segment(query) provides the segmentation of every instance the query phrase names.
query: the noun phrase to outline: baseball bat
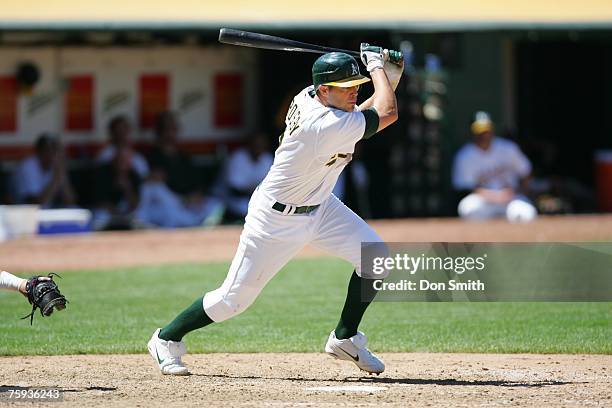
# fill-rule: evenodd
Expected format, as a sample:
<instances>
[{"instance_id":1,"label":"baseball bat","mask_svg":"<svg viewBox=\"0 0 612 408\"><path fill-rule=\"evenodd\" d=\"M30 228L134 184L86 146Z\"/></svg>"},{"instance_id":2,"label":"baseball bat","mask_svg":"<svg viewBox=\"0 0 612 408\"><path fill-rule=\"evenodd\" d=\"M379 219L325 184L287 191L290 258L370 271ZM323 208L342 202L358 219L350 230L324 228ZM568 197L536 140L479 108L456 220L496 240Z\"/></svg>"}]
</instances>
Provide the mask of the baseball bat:
<instances>
[{"instance_id":1,"label":"baseball bat","mask_svg":"<svg viewBox=\"0 0 612 408\"><path fill-rule=\"evenodd\" d=\"M219 34L219 42L227 44L243 46L262 49L303 52L324 54L330 52L342 52L353 56L359 59L360 56L358 51L353 51L311 44L275 36L226 28L221 28ZM398 62L403 58L401 52L390 50L389 54L392 62Z\"/></svg>"},{"instance_id":2,"label":"baseball bat","mask_svg":"<svg viewBox=\"0 0 612 408\"><path fill-rule=\"evenodd\" d=\"M329 47L322 46L296 41L280 37L226 28L221 28L219 35L219 42L227 44L243 46L263 49L289 51L316 53L322 54L330 52L343 52L359 58L359 52Z\"/></svg>"}]
</instances>

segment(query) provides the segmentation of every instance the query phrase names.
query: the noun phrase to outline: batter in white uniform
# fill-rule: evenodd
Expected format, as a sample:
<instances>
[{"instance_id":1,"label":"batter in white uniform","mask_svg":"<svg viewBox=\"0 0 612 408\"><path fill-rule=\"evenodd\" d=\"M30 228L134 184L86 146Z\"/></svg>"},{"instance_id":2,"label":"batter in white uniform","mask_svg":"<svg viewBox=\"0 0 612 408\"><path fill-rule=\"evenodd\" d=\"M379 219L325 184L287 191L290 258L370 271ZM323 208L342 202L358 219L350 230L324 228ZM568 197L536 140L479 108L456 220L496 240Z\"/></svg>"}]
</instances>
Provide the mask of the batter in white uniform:
<instances>
[{"instance_id":1,"label":"batter in white uniform","mask_svg":"<svg viewBox=\"0 0 612 408\"><path fill-rule=\"evenodd\" d=\"M362 104L356 106L359 85L371 80L360 74L357 61L346 53L331 53L321 56L313 65L313 84L295 96L286 116L286 127L269 173L251 197L245 224L236 253L222 286L198 299L164 328L156 330L147 346L162 374L185 375L189 373L181 359L186 350L182 338L187 333L215 322L221 322L243 312L255 299L270 279L308 243L350 261L356 269L350 280L347 297L336 329L331 332L325 348L326 352L337 358L352 361L361 369L370 373L381 373L385 365L366 348L367 339L357 328L374 294L371 283L360 276L360 251L362 242L381 242L380 238L370 226L334 196L332 190L341 171L351 159L356 142L385 128L397 120L397 108L394 90L401 76L403 67L385 60L387 55L381 48L361 44L361 58L371 75L375 93ZM362 301L361 285L372 294Z\"/></svg>"},{"instance_id":2,"label":"batter in white uniform","mask_svg":"<svg viewBox=\"0 0 612 408\"><path fill-rule=\"evenodd\" d=\"M453 171L453 184L455 189L467 195L459 202L458 213L463 218L473 220L481 220L499 217L504 217L513 222L527 222L536 218L537 212L535 208L521 192L525 185L531 172L531 164L528 159L514 142L494 136L492 122L488 114L484 112L478 112L471 126L473 137L473 143L466 144L456 154Z\"/></svg>"}]
</instances>

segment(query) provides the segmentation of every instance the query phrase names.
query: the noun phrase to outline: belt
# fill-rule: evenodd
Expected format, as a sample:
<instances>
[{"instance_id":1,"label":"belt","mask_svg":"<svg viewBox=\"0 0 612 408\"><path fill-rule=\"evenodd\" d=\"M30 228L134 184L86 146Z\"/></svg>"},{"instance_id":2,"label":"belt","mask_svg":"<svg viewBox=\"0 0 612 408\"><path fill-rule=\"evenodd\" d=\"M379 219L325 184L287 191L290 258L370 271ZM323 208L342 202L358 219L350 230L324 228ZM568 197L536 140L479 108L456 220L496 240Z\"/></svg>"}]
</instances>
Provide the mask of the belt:
<instances>
[{"instance_id":1,"label":"belt","mask_svg":"<svg viewBox=\"0 0 612 408\"><path fill-rule=\"evenodd\" d=\"M277 202L275 202L271 208L275 210L287 215L295 214L299 214L310 213L316 209L321 205L306 206L302 206L294 207L296 206L287 205Z\"/></svg>"}]
</instances>

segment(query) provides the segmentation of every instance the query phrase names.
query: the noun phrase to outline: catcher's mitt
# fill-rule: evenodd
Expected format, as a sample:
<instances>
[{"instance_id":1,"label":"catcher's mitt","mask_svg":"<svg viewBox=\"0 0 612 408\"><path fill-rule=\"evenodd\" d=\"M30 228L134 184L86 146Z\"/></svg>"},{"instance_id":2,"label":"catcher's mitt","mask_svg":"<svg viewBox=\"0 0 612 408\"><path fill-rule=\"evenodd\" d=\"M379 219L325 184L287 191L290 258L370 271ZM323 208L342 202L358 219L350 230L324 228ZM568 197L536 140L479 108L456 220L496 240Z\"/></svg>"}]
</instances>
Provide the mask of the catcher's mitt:
<instances>
[{"instance_id":1,"label":"catcher's mitt","mask_svg":"<svg viewBox=\"0 0 612 408\"><path fill-rule=\"evenodd\" d=\"M68 302L66 298L61 294L57 285L53 280L54 275L59 277L60 276L54 273L50 273L46 276L50 279L40 279L42 276L35 276L29 279L26 285L27 298L32 306L32 312L21 319L30 318L32 326L33 318L36 309L39 308L42 316L48 316L52 314L54 309L63 310Z\"/></svg>"}]
</instances>

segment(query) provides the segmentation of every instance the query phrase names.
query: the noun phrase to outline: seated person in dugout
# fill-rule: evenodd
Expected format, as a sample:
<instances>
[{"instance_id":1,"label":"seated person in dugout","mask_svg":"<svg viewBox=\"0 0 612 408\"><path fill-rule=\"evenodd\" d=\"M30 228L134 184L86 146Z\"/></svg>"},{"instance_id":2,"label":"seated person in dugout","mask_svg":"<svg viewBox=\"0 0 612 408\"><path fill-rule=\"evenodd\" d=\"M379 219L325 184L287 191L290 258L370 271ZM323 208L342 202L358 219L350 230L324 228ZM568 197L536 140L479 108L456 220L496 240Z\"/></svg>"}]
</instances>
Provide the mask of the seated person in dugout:
<instances>
[{"instance_id":1,"label":"seated person in dugout","mask_svg":"<svg viewBox=\"0 0 612 408\"><path fill-rule=\"evenodd\" d=\"M142 185L140 191L140 201L136 214L137 219L142 223L165 228L194 227L202 225L211 226L220 222L223 215L224 207L222 200L212 197L205 197L198 185L198 175L190 157L180 151L177 141L179 124L174 112L163 112L156 118L155 131L155 144L149 156L150 175Z\"/></svg>"},{"instance_id":2,"label":"seated person in dugout","mask_svg":"<svg viewBox=\"0 0 612 408\"><path fill-rule=\"evenodd\" d=\"M67 172L67 161L61 144L57 137L47 134L42 134L37 139L34 147L35 153L21 162L14 171L10 181L13 201L17 204L38 204L44 208L70 207L76 205L76 197Z\"/></svg>"},{"instance_id":3,"label":"seated person in dugout","mask_svg":"<svg viewBox=\"0 0 612 408\"><path fill-rule=\"evenodd\" d=\"M97 154L96 161L99 164L106 164L112 161L116 156L118 151L130 150L130 165L134 171L136 171L140 178L143 179L147 177L149 172L149 167L144 157L133 149L130 135L132 131L132 127L130 122L126 116L122 115L117 115L110 120L108 124L109 143Z\"/></svg>"},{"instance_id":4,"label":"seated person in dugout","mask_svg":"<svg viewBox=\"0 0 612 408\"><path fill-rule=\"evenodd\" d=\"M273 156L268 150L268 140L266 135L262 133L257 133L248 139L248 145L233 152L225 166L223 184L226 191L226 203L227 211L233 216L239 218L244 218L247 213L249 200L254 190L263 180L271 167L273 160Z\"/></svg>"},{"instance_id":5,"label":"seated person in dugout","mask_svg":"<svg viewBox=\"0 0 612 408\"><path fill-rule=\"evenodd\" d=\"M511 222L528 222L534 220L537 216L537 210L525 195L531 171L531 163L514 142L495 136L493 125L489 115L485 112L476 112L475 119L471 124L472 142L466 144L456 154L453 167L452 179L453 187L463 196L458 206L459 217L470 220L483 220L500 217L504 217Z\"/></svg>"},{"instance_id":6,"label":"seated person in dugout","mask_svg":"<svg viewBox=\"0 0 612 408\"><path fill-rule=\"evenodd\" d=\"M167 111L159 114L156 118L154 130L154 144L151 150L147 156L149 166L165 173L164 178L169 189L175 193L185 198L191 195L201 195L199 190L196 167L194 165L192 159L189 155L182 152L178 143L178 137L180 126L176 116L173 112Z\"/></svg>"},{"instance_id":7,"label":"seated person in dugout","mask_svg":"<svg viewBox=\"0 0 612 408\"><path fill-rule=\"evenodd\" d=\"M139 174L132 165L132 156L134 152L126 145L116 150L112 159L98 166L95 171L96 186L94 200L94 229L131 229L133 225L133 214L139 204L139 189L142 181Z\"/></svg>"}]
</instances>

